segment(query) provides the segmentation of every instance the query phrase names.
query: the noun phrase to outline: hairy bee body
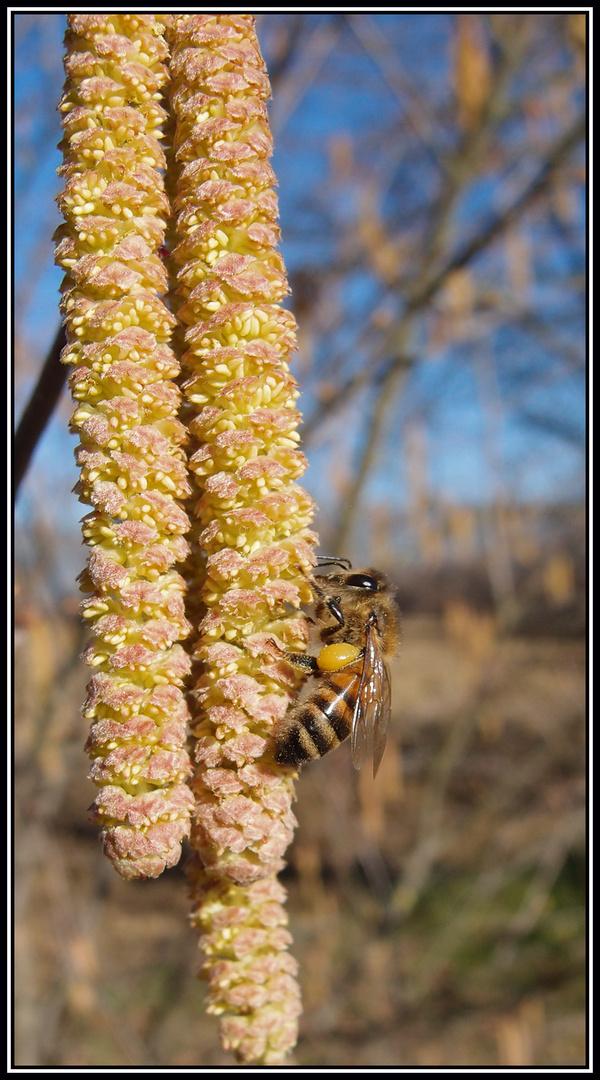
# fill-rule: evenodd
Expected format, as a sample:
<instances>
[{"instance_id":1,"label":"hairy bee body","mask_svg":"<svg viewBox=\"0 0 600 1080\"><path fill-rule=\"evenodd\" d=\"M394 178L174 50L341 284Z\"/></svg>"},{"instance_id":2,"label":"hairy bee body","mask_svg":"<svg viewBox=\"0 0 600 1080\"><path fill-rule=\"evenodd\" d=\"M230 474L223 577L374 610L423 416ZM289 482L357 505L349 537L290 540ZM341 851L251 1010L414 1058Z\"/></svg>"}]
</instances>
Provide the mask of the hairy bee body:
<instances>
[{"instance_id":1,"label":"hairy bee body","mask_svg":"<svg viewBox=\"0 0 600 1080\"><path fill-rule=\"evenodd\" d=\"M388 662L396 650L399 636L397 611L391 583L377 570L348 571L316 576L310 581L316 594L315 615L320 628L319 636L323 646L317 656L286 654L286 658L309 673L304 694L288 714L277 731L275 758L278 763L294 766L321 757L351 735L353 765L359 769L372 757L374 776L383 754L389 720L391 695Z\"/></svg>"},{"instance_id":2,"label":"hairy bee body","mask_svg":"<svg viewBox=\"0 0 600 1080\"><path fill-rule=\"evenodd\" d=\"M305 701L301 702L282 726L275 759L280 763L294 766L320 757L338 745L350 735L364 661L360 658L353 663L322 678Z\"/></svg>"}]
</instances>

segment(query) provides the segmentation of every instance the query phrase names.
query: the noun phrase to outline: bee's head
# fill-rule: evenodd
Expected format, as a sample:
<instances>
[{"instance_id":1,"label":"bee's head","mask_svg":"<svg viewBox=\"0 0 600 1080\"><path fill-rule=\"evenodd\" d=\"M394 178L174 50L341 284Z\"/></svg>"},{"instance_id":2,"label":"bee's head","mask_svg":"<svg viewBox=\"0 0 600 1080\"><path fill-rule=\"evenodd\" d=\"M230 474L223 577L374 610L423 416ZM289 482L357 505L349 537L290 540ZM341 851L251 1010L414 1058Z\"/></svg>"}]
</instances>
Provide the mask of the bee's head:
<instances>
[{"instance_id":1,"label":"bee's head","mask_svg":"<svg viewBox=\"0 0 600 1080\"><path fill-rule=\"evenodd\" d=\"M362 570L350 570L344 573L338 572L327 575L318 575L317 580L322 582L330 589L336 587L348 588L351 592L374 594L386 591L390 588L390 584L386 576L376 569L369 568Z\"/></svg>"}]
</instances>

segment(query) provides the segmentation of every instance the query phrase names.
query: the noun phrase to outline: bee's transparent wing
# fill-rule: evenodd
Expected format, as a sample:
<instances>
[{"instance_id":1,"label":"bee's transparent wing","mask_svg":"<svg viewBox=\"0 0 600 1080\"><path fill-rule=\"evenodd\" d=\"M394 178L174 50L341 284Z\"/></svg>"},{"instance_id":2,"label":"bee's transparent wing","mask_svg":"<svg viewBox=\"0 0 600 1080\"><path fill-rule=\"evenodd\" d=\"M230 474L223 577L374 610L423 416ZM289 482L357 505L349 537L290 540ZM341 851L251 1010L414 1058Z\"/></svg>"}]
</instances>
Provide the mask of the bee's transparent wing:
<instances>
[{"instance_id":1,"label":"bee's transparent wing","mask_svg":"<svg viewBox=\"0 0 600 1080\"><path fill-rule=\"evenodd\" d=\"M359 689L354 712L351 735L352 760L355 768L360 769L371 757L373 760L373 776L375 776L384 753L391 710L391 687L389 670L381 654L379 636L373 624L369 624L367 628L364 660Z\"/></svg>"}]
</instances>

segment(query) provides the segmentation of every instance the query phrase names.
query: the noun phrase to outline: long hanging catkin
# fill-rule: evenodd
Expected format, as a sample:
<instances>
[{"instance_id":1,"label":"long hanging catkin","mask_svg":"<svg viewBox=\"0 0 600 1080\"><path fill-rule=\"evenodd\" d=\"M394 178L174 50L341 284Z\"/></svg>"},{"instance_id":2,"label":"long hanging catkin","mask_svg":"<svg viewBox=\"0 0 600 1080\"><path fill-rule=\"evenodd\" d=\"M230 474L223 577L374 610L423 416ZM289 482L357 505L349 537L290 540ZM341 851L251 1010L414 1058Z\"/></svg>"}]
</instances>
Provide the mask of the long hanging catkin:
<instances>
[{"instance_id":1,"label":"long hanging catkin","mask_svg":"<svg viewBox=\"0 0 600 1080\"><path fill-rule=\"evenodd\" d=\"M173 253L178 282L173 304L188 347L182 359L191 433L199 444L189 461L198 485L199 541L206 559L201 596L206 611L198 630L195 654L205 667L195 689L200 708L193 722L196 770L191 782L196 802L191 838L196 860L191 872L195 921L201 930L210 1009L223 1015L222 1038L243 1062L280 1063L296 1041L300 1005L283 904L285 892L275 878L294 830L292 773L273 762L273 727L284 715L294 687L289 668L273 659L272 640L288 650L306 647L307 625L293 609L312 597L304 573L312 566L312 501L294 481L305 471L305 459L298 449L297 385L289 372L289 354L295 346L295 321L279 303L289 290L278 243L277 208L270 158L272 145L265 104L270 90L251 15L176 15L171 17L171 106L175 121L173 184L176 244Z\"/></svg>"},{"instance_id":2,"label":"long hanging catkin","mask_svg":"<svg viewBox=\"0 0 600 1080\"><path fill-rule=\"evenodd\" d=\"M158 101L168 77L162 24L152 15L69 15L66 39L66 83L60 107L63 117L64 189L57 200L65 222L57 231L56 261L65 271L61 307L68 339L61 360L74 366L69 383L77 405L70 424L81 440L75 455L81 470L77 489L80 499L93 507L83 522L83 535L91 550L81 587L92 594L81 608L94 633L84 659L98 670L89 684L85 715L93 722L87 746L92 759L91 776L101 788L94 805L107 854L123 877L156 876L179 860L181 840L188 833L192 796L185 782L191 768L185 745L188 714L181 688L190 661L178 642L190 632L183 608L184 581L172 566L186 556L188 520L180 504L190 491L182 445L187 434L177 415L181 395L174 381L180 368L168 343L175 321L161 297L167 290L167 275L159 254L169 209L162 177L166 161L159 141L166 113Z\"/></svg>"}]
</instances>

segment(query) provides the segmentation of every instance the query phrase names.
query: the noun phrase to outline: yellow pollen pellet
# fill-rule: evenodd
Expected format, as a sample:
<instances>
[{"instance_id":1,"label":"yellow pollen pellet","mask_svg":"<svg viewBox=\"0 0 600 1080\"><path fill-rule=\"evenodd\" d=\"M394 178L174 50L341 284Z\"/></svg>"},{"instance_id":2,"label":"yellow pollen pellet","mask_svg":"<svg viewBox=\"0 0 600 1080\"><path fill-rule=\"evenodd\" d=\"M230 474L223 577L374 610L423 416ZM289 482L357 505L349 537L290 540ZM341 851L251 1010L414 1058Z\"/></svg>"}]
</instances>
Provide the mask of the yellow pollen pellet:
<instances>
[{"instance_id":1,"label":"yellow pollen pellet","mask_svg":"<svg viewBox=\"0 0 600 1080\"><path fill-rule=\"evenodd\" d=\"M356 646L342 642L325 646L319 653L317 657L317 663L321 671L336 671L355 661L360 656L360 649Z\"/></svg>"}]
</instances>

